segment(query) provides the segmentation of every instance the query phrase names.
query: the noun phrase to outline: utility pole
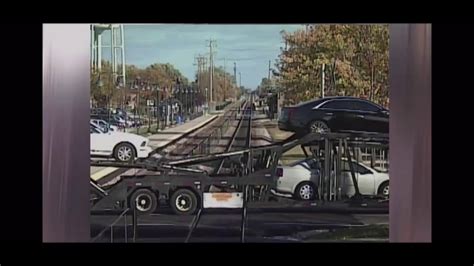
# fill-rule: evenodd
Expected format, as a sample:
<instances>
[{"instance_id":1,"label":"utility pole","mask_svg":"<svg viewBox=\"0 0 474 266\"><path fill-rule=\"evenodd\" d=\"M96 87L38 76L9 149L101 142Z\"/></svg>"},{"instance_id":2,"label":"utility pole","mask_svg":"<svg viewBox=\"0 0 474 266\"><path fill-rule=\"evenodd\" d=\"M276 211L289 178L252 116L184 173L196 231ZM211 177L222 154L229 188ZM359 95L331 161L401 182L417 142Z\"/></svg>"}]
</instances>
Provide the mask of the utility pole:
<instances>
[{"instance_id":1,"label":"utility pole","mask_svg":"<svg viewBox=\"0 0 474 266\"><path fill-rule=\"evenodd\" d=\"M201 89L203 90L202 92L205 96L206 97L205 100L207 105L209 101L208 93L204 91L206 89L204 88L208 88L209 83L208 78L209 80L209 76L206 77L204 74L205 74L206 70L210 70L209 69L207 65L207 57L203 57L202 60L202 73L201 82L202 86Z\"/></svg>"},{"instance_id":2,"label":"utility pole","mask_svg":"<svg viewBox=\"0 0 474 266\"><path fill-rule=\"evenodd\" d=\"M268 79L270 86L271 87L267 89L270 90L271 90L273 86L271 85L273 85L271 79L271 60L269 60L268 71Z\"/></svg>"},{"instance_id":3,"label":"utility pole","mask_svg":"<svg viewBox=\"0 0 474 266\"><path fill-rule=\"evenodd\" d=\"M209 84L210 90L210 102L213 102L213 74L214 70L213 61L213 50L212 50L214 43L215 45L215 40L210 39L209 42L210 55L209 56L210 64L209 68L210 68L209 72L210 76L210 80Z\"/></svg>"},{"instance_id":4,"label":"utility pole","mask_svg":"<svg viewBox=\"0 0 474 266\"><path fill-rule=\"evenodd\" d=\"M195 61L194 65L197 65L197 86L199 89L199 87L201 83L200 81L201 77L201 72L202 62L201 55L197 55L199 56L195 56Z\"/></svg>"},{"instance_id":5,"label":"utility pole","mask_svg":"<svg viewBox=\"0 0 474 266\"><path fill-rule=\"evenodd\" d=\"M271 75L271 60L269 60L268 71L268 78L270 81Z\"/></svg>"},{"instance_id":6,"label":"utility pole","mask_svg":"<svg viewBox=\"0 0 474 266\"><path fill-rule=\"evenodd\" d=\"M239 89L242 85L241 84L241 72L239 72Z\"/></svg>"},{"instance_id":7,"label":"utility pole","mask_svg":"<svg viewBox=\"0 0 474 266\"><path fill-rule=\"evenodd\" d=\"M199 94L206 98L205 102L207 103L209 100L207 96L207 94L205 94L204 89L207 83L206 82L206 78L205 80L204 74L207 68L206 59L206 57L200 54L196 57L198 69L197 70L197 83L196 94Z\"/></svg>"},{"instance_id":8,"label":"utility pole","mask_svg":"<svg viewBox=\"0 0 474 266\"><path fill-rule=\"evenodd\" d=\"M226 101L226 60L224 57L224 93L223 91L224 95L223 94L224 98L223 100Z\"/></svg>"},{"instance_id":9,"label":"utility pole","mask_svg":"<svg viewBox=\"0 0 474 266\"><path fill-rule=\"evenodd\" d=\"M321 79L321 98L324 98L324 94L325 78L325 65L323 62L322 66Z\"/></svg>"},{"instance_id":10,"label":"utility pole","mask_svg":"<svg viewBox=\"0 0 474 266\"><path fill-rule=\"evenodd\" d=\"M236 75L236 62L234 62L234 83L237 84Z\"/></svg>"}]
</instances>

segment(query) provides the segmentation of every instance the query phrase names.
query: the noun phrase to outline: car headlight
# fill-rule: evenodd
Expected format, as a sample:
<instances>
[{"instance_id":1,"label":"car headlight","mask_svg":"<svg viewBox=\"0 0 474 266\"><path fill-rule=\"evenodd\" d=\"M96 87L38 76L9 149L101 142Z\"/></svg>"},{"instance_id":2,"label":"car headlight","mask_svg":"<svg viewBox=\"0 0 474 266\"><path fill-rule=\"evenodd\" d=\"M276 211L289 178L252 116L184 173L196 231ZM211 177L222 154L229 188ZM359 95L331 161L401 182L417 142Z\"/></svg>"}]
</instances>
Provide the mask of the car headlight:
<instances>
[{"instance_id":1,"label":"car headlight","mask_svg":"<svg viewBox=\"0 0 474 266\"><path fill-rule=\"evenodd\" d=\"M146 141L143 141L140 146L143 147L147 146L146 145Z\"/></svg>"}]
</instances>

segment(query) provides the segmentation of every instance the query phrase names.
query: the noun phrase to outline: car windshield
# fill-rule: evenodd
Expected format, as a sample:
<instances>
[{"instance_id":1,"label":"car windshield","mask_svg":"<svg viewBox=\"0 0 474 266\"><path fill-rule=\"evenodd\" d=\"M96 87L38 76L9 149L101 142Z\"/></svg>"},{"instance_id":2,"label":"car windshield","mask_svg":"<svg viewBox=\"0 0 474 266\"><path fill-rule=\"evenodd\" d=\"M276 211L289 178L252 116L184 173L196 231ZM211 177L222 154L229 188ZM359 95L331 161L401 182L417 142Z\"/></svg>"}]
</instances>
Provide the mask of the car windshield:
<instances>
[{"instance_id":1,"label":"car windshield","mask_svg":"<svg viewBox=\"0 0 474 266\"><path fill-rule=\"evenodd\" d=\"M309 157L289 164L289 166L293 167L297 165L302 165L306 164L308 166L313 169L317 169L319 166L318 162L315 158L311 157Z\"/></svg>"},{"instance_id":2,"label":"car windshield","mask_svg":"<svg viewBox=\"0 0 474 266\"><path fill-rule=\"evenodd\" d=\"M104 133L96 127L95 126L91 126L90 129L90 133L95 133L99 134Z\"/></svg>"}]
</instances>

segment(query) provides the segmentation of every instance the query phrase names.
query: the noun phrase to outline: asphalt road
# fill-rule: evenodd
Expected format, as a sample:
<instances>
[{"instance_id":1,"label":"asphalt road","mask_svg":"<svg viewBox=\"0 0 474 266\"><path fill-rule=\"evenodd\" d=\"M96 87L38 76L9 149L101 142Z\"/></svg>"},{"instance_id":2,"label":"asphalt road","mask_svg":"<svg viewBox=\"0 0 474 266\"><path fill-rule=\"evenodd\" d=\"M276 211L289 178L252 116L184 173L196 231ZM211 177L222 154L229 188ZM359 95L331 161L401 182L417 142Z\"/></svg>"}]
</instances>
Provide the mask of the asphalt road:
<instances>
[{"instance_id":1,"label":"asphalt road","mask_svg":"<svg viewBox=\"0 0 474 266\"><path fill-rule=\"evenodd\" d=\"M345 228L360 228L364 226L376 224L388 224L388 214L352 214L309 212L298 212L293 209L273 211L265 211L249 208L247 214L246 235L245 233L246 242L304 242L303 235L308 233L329 232ZM137 242L184 242L188 233L194 216L181 216L173 214L167 209L161 209L158 213L138 217ZM240 242L242 216L240 210L215 210L204 210L199 223L192 235L190 242ZM104 214L91 216L91 237L95 236L115 220L117 215ZM113 236L115 242L125 242L125 220L121 219L115 226ZM132 241L132 217L128 216L127 221L128 241ZM109 242L111 237L108 230L98 242Z\"/></svg>"}]
</instances>

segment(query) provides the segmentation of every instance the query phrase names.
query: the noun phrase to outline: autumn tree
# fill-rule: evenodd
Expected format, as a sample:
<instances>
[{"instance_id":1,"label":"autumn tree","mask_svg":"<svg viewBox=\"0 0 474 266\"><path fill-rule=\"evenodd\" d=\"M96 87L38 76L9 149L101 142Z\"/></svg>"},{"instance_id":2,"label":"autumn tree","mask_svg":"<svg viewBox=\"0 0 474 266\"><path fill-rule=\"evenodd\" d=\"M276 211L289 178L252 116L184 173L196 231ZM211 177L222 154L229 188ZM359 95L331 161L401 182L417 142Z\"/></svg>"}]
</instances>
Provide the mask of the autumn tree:
<instances>
[{"instance_id":1,"label":"autumn tree","mask_svg":"<svg viewBox=\"0 0 474 266\"><path fill-rule=\"evenodd\" d=\"M267 93L269 90L273 88L273 84L271 79L265 78L263 78L260 84L257 88L258 93L261 94Z\"/></svg>"},{"instance_id":2,"label":"autumn tree","mask_svg":"<svg viewBox=\"0 0 474 266\"><path fill-rule=\"evenodd\" d=\"M214 67L213 84L213 100L218 102L222 102L229 98L235 98L239 96L239 91L234 81L232 74L225 72L222 67ZM210 89L209 82L210 78L209 77L209 71L201 71L199 79L201 83L200 85L200 89L205 95L205 88ZM195 79L198 80L197 74Z\"/></svg>"},{"instance_id":3,"label":"autumn tree","mask_svg":"<svg viewBox=\"0 0 474 266\"><path fill-rule=\"evenodd\" d=\"M117 93L117 82L114 78L112 74L112 68L111 64L107 61L103 61L102 64L101 71L92 71L91 74L91 88L90 86L92 100L99 106L110 106L111 101Z\"/></svg>"},{"instance_id":4,"label":"autumn tree","mask_svg":"<svg viewBox=\"0 0 474 266\"><path fill-rule=\"evenodd\" d=\"M281 32L285 45L276 63L277 69L274 74L280 87L286 92L287 103L292 104L316 98L321 96L322 65L325 65L325 95L349 95L359 97L365 97L371 100L385 105L388 94L388 25L309 25L304 29L298 30L292 33Z\"/></svg>"}]
</instances>

